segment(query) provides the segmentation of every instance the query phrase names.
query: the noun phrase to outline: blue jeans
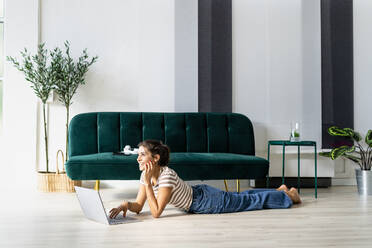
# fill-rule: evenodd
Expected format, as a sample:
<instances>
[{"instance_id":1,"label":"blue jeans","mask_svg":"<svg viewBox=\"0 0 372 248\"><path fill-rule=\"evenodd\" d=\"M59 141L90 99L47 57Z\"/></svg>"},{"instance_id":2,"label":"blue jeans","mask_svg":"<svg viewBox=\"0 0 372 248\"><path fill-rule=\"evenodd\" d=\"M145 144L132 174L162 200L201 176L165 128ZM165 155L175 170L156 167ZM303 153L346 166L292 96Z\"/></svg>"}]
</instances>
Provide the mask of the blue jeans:
<instances>
[{"instance_id":1,"label":"blue jeans","mask_svg":"<svg viewBox=\"0 0 372 248\"><path fill-rule=\"evenodd\" d=\"M234 192L226 192L216 188L204 184L192 186L193 194L193 200L188 212L191 213L208 214L237 212L263 209L267 209L288 208L292 206L292 200L282 191L278 191L274 189L254 189L245 191L240 193Z\"/></svg>"}]
</instances>

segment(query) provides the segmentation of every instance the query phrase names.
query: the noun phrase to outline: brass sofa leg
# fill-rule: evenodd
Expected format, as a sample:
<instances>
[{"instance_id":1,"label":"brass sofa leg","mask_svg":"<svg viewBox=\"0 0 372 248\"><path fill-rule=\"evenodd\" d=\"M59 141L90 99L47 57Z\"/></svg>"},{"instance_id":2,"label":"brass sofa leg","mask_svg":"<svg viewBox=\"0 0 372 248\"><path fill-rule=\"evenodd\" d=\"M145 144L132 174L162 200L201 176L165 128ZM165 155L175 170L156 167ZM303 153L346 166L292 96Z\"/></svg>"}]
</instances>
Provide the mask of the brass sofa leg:
<instances>
[{"instance_id":1,"label":"brass sofa leg","mask_svg":"<svg viewBox=\"0 0 372 248\"><path fill-rule=\"evenodd\" d=\"M225 179L224 181L226 192L228 192L228 190L227 181Z\"/></svg>"},{"instance_id":2,"label":"brass sofa leg","mask_svg":"<svg viewBox=\"0 0 372 248\"><path fill-rule=\"evenodd\" d=\"M94 190L99 191L100 187L100 180L96 180L95 187L94 185Z\"/></svg>"},{"instance_id":3,"label":"brass sofa leg","mask_svg":"<svg viewBox=\"0 0 372 248\"><path fill-rule=\"evenodd\" d=\"M240 193L240 179L237 179L236 183L237 181L237 192Z\"/></svg>"}]
</instances>

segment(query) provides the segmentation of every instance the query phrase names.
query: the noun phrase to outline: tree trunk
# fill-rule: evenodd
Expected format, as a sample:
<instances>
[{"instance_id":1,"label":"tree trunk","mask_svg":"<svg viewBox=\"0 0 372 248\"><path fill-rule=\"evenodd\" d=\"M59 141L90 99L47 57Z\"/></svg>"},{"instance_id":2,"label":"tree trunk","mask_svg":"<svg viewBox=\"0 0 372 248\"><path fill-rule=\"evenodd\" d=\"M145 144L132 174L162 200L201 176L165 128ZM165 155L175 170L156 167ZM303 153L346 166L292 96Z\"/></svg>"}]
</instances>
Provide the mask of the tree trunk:
<instances>
[{"instance_id":1,"label":"tree trunk","mask_svg":"<svg viewBox=\"0 0 372 248\"><path fill-rule=\"evenodd\" d=\"M48 151L48 146L47 129L46 118L45 109L45 105L47 104L43 103L43 113L44 129L45 142L46 160L46 172L49 172L49 168Z\"/></svg>"}]
</instances>

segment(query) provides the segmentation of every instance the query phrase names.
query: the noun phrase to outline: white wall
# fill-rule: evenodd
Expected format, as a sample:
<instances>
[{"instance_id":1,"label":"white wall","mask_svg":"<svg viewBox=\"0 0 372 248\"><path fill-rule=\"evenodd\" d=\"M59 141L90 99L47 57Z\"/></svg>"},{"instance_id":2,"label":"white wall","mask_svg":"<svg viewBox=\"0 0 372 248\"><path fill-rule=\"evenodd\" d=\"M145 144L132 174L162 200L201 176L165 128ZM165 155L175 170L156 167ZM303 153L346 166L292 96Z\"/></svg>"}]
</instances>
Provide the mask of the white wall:
<instances>
[{"instance_id":1,"label":"white wall","mask_svg":"<svg viewBox=\"0 0 372 248\"><path fill-rule=\"evenodd\" d=\"M39 34L41 41L47 41L47 47L62 46L65 39L70 41L73 54L77 55L86 47L90 55L99 55L99 61L91 67L87 75L87 84L79 89L74 99L71 116L81 112L94 111L193 111L197 105L195 76L197 64L182 70L182 56L189 56L187 61L195 61L196 53L179 53L175 43L184 35L175 25L184 25L193 36L189 37L192 44L185 43L190 52L195 47L196 33L190 28L198 23L188 23L176 18L177 8L186 3L173 0L124 0L110 0L103 4L97 0L63 1L41 0L40 27L38 23L38 0L7 0L5 10L5 55L17 56L24 46L35 52ZM254 122L257 154L266 157L267 139L289 138L290 121L300 121L303 139L315 139L320 144L320 0L233 0L233 111L245 114ZM35 183L35 167L44 168L44 150L41 123L40 105L20 72L16 71L9 63L5 63L4 104L4 123L5 145L0 156L3 179L2 185L31 185ZM370 126L371 118L368 114L369 93L372 89L369 82L370 52L372 30L369 25L372 6L368 1L354 0L355 105L355 128L364 133ZM65 148L65 109L56 101L49 107L50 157L51 168L54 169L56 150ZM329 160L322 160L319 164L319 176L333 176L333 165ZM304 157L302 175L313 176L312 155L308 154ZM270 172L272 176L280 175L280 151L276 151ZM293 176L297 174L295 154L289 154L287 175ZM188 2L189 12L195 16L196 3ZM177 96L184 90L189 97L179 100ZM182 73L193 82L187 87L185 78L179 77ZM17 176L7 178L10 173Z\"/></svg>"},{"instance_id":2,"label":"white wall","mask_svg":"<svg viewBox=\"0 0 372 248\"><path fill-rule=\"evenodd\" d=\"M364 136L368 130L372 128L372 114L370 101L372 92L372 50L371 48L372 32L371 22L372 18L372 1L360 0L354 0L353 5L354 3L354 119L355 117L354 125L355 129L361 132Z\"/></svg>"},{"instance_id":3,"label":"white wall","mask_svg":"<svg viewBox=\"0 0 372 248\"><path fill-rule=\"evenodd\" d=\"M36 149L36 105L37 101L29 85L24 79L23 75L16 70L10 63L4 63L3 108L3 130L2 149L0 149L0 167L1 171L0 190L17 187L28 189L35 185L36 175L35 171ZM5 2L5 13L4 44L5 56L13 56L18 55L20 50L24 47L28 47L30 52L35 52L38 42L38 0L9 0Z\"/></svg>"},{"instance_id":4,"label":"white wall","mask_svg":"<svg viewBox=\"0 0 372 248\"><path fill-rule=\"evenodd\" d=\"M315 140L320 148L321 144L321 75L320 24L320 1L284 0L233 0L233 111L245 114L253 121L255 132L257 154L266 157L267 147L267 141L271 139L288 139L292 122L300 122L301 139ZM274 153L270 169L270 176L281 176L281 148L272 148ZM287 160L288 168L286 172L286 176L297 176L297 156L293 155L294 149L286 148L290 153ZM302 176L314 176L313 156L306 155L302 163ZM321 160L319 164L319 176L333 176L333 165L327 160ZM311 152L310 149L303 148L304 152Z\"/></svg>"},{"instance_id":5,"label":"white wall","mask_svg":"<svg viewBox=\"0 0 372 248\"><path fill-rule=\"evenodd\" d=\"M158 111L163 112L175 110L174 60L174 32L174 0L153 1L149 0L128 0L124 1L116 0L107 1L104 5L101 1L82 0L80 1L70 0L65 1L41 0L41 33L42 41L47 43L48 47L62 46L64 40L69 40L73 52L76 56L86 47L90 55L99 55L98 62L91 67L86 78L87 84L81 87L74 98L71 108L71 117L81 112L100 111ZM51 166L54 171L55 165L55 156L58 149L65 150L65 109L57 102L50 105L49 113L50 149ZM43 140L40 140L38 159L40 166L44 166ZM43 131L39 126L39 132Z\"/></svg>"},{"instance_id":6,"label":"white wall","mask_svg":"<svg viewBox=\"0 0 372 248\"><path fill-rule=\"evenodd\" d=\"M127 0L123 1L111 0L107 2L83 0L78 1L70 0L63 1L41 0L14 0L6 1L5 12L5 55L19 56L19 51L25 47L35 53L38 42L46 42L49 49L58 46L62 47L65 40L70 40L73 56L79 55L83 49L88 48L89 55L99 55L98 62L91 67L86 78L87 84L79 89L73 100L71 111L71 117L78 113L93 111L150 111L171 112L175 110L174 62L174 0ZM32 185L29 189L35 189L36 179L35 167L45 170L45 160L41 105L37 100L22 74L6 63L5 67L4 102L4 149L1 155L1 167L5 169L2 174L8 176L10 172L12 176L1 181L5 186L24 188L28 185ZM56 161L55 157L58 149L65 150L65 108L57 101L49 105L49 151L50 169L54 172Z\"/></svg>"},{"instance_id":7,"label":"white wall","mask_svg":"<svg viewBox=\"0 0 372 248\"><path fill-rule=\"evenodd\" d=\"M3 106L2 108L3 102L3 85L2 87L3 83L3 80L1 80L0 83L0 140L1 140L2 134L2 127L3 123L2 116L3 116L2 112ZM0 147L1 145L1 141L0 142Z\"/></svg>"},{"instance_id":8,"label":"white wall","mask_svg":"<svg viewBox=\"0 0 372 248\"><path fill-rule=\"evenodd\" d=\"M175 112L198 112L198 0L175 0Z\"/></svg>"},{"instance_id":9,"label":"white wall","mask_svg":"<svg viewBox=\"0 0 372 248\"><path fill-rule=\"evenodd\" d=\"M365 0L353 0L353 15L354 21L353 25L354 39L354 128L364 136L370 128L372 130L372 119L370 103L370 98L372 91L371 75L372 57L371 41L372 37L371 17L372 9L372 2ZM356 184L354 175L355 173L354 168L356 168L355 164L348 161L340 161L335 168L335 177L333 181L334 184L339 184L343 185L348 184Z\"/></svg>"}]
</instances>

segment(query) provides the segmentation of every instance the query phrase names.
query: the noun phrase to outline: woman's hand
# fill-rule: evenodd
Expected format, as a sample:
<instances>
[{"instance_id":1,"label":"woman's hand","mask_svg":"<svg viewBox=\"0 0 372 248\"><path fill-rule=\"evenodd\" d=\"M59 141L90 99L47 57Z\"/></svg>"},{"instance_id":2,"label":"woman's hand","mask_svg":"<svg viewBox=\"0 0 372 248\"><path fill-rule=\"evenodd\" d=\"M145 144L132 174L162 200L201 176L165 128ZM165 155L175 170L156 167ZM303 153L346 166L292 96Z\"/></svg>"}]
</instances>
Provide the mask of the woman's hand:
<instances>
[{"instance_id":1,"label":"woman's hand","mask_svg":"<svg viewBox=\"0 0 372 248\"><path fill-rule=\"evenodd\" d=\"M153 161L149 161L149 162L145 164L145 167L144 180L146 184L151 185L151 179L154 173L154 166L152 162Z\"/></svg>"},{"instance_id":2,"label":"woman's hand","mask_svg":"<svg viewBox=\"0 0 372 248\"><path fill-rule=\"evenodd\" d=\"M116 217L121 211L123 211L123 215L124 219L126 217L126 213L128 209L128 202L124 202L124 203L120 205L116 208L114 208L109 211L110 215L111 220L112 219Z\"/></svg>"}]
</instances>

